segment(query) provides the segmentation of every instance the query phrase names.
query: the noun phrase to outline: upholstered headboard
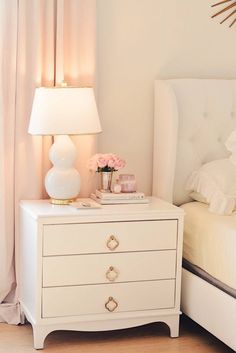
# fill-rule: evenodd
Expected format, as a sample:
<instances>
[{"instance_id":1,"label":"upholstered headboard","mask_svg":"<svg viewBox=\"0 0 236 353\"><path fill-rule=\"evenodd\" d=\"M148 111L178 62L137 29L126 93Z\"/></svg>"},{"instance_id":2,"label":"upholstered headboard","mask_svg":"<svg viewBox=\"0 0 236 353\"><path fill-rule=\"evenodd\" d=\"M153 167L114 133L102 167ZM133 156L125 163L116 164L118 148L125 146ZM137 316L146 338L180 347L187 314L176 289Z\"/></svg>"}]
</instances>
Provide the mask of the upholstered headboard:
<instances>
[{"instance_id":1,"label":"upholstered headboard","mask_svg":"<svg viewBox=\"0 0 236 353\"><path fill-rule=\"evenodd\" d=\"M236 80L202 79L175 79L173 80L159 80L155 82L155 107L154 130L153 194L178 205L182 204L191 200L188 195L185 189L186 180L193 170L199 168L202 164L215 159L219 159L228 156L224 143L231 131L236 130Z\"/></svg>"}]
</instances>

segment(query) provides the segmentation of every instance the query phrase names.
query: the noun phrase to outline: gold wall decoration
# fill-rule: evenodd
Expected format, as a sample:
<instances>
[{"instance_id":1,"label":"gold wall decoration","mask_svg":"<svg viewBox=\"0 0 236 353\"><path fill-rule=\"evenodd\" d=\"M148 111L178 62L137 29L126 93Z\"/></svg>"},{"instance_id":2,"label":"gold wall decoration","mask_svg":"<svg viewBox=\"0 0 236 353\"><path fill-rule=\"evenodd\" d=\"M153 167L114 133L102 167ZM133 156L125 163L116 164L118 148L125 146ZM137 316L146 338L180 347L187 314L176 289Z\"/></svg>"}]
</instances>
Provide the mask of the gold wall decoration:
<instances>
[{"instance_id":1,"label":"gold wall decoration","mask_svg":"<svg viewBox=\"0 0 236 353\"><path fill-rule=\"evenodd\" d=\"M211 7L221 6L221 10L212 15L212 18L222 14L227 16L222 19L224 20L221 20L220 24L224 23L226 20L231 19L231 21L229 25L229 27L232 27L236 22L236 1L232 0L223 0L212 5ZM233 22L232 20L233 17Z\"/></svg>"}]
</instances>

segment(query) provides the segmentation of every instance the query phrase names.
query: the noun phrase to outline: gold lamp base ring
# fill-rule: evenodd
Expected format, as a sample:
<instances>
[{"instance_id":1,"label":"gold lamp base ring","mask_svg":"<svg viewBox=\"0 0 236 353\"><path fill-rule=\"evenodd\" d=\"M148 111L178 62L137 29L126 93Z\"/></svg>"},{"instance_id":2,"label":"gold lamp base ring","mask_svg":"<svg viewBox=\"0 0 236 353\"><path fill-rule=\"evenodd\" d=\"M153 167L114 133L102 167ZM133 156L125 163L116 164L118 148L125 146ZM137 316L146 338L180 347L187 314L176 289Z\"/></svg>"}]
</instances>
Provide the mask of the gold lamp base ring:
<instances>
[{"instance_id":1,"label":"gold lamp base ring","mask_svg":"<svg viewBox=\"0 0 236 353\"><path fill-rule=\"evenodd\" d=\"M52 204L57 205L68 205L76 200L74 199L57 199L51 198L50 201Z\"/></svg>"}]
</instances>

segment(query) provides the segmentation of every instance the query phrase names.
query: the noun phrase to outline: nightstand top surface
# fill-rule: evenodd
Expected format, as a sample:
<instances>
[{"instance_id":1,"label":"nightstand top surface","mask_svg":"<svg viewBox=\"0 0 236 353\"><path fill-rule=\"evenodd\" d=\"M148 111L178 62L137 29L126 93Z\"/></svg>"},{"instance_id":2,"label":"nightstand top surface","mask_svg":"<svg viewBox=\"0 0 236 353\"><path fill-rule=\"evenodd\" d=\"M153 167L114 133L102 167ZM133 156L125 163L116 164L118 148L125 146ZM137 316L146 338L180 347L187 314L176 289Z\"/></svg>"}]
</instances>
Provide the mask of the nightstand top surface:
<instances>
[{"instance_id":1,"label":"nightstand top surface","mask_svg":"<svg viewBox=\"0 0 236 353\"><path fill-rule=\"evenodd\" d=\"M149 197L150 203L146 204L129 204L107 205L103 205L98 209L77 209L67 205L52 205L49 200L22 200L19 206L36 219L44 218L56 218L60 217L70 218L74 221L88 217L88 218L92 218L103 221L103 218L115 217L124 219L124 220L133 219L142 215L142 219L163 218L183 216L184 212L182 209L155 197ZM91 199L79 199L84 201L88 201Z\"/></svg>"}]
</instances>

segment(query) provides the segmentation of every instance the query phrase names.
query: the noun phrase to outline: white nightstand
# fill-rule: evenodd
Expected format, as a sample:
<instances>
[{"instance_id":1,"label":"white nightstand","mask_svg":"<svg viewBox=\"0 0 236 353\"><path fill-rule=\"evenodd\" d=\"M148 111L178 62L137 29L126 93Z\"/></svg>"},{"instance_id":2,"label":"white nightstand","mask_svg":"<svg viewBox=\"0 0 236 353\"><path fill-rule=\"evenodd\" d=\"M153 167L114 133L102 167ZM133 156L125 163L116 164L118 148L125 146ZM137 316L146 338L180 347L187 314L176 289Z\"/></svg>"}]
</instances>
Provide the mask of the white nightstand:
<instances>
[{"instance_id":1,"label":"white nightstand","mask_svg":"<svg viewBox=\"0 0 236 353\"><path fill-rule=\"evenodd\" d=\"M110 330L132 327L152 322L163 321L170 327L171 337L177 337L179 332L180 296L183 220L183 210L158 199L150 197L150 204L108 205L100 209L76 210L69 206L55 206L44 200L36 201L21 201L20 262L20 301L22 310L33 327L34 337L34 347L38 349L43 348L45 337L54 330L74 330L87 331Z\"/></svg>"}]
</instances>

